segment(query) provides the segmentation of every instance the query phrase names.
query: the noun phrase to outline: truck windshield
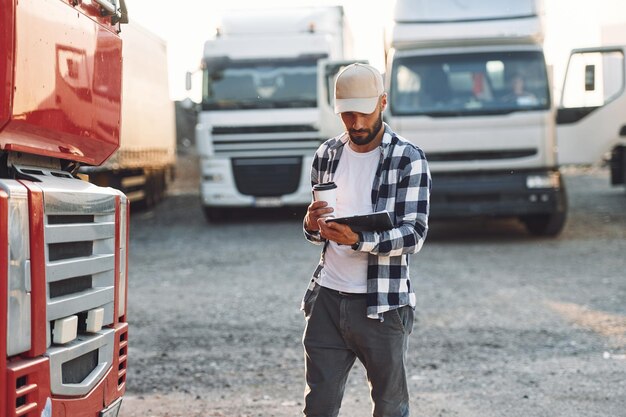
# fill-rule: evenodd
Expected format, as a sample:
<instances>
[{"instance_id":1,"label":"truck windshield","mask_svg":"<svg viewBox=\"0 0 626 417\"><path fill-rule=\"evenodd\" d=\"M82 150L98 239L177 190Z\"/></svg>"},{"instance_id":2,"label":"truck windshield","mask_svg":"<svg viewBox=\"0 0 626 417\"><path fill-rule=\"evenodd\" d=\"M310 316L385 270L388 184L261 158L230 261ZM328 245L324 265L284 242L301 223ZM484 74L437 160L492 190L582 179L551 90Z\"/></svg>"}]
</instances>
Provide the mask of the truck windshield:
<instances>
[{"instance_id":1,"label":"truck windshield","mask_svg":"<svg viewBox=\"0 0 626 417\"><path fill-rule=\"evenodd\" d=\"M390 96L391 112L395 115L424 115L444 117L512 113L510 112L549 109L550 97L543 53L536 51L509 51L500 52L400 57L395 61L392 69Z\"/></svg>"},{"instance_id":2,"label":"truck windshield","mask_svg":"<svg viewBox=\"0 0 626 417\"><path fill-rule=\"evenodd\" d=\"M203 91L203 109L210 110L255 109L264 108L311 108L317 106L317 58L302 58L293 60L285 60L227 61L218 68L209 68L204 70Z\"/></svg>"}]
</instances>

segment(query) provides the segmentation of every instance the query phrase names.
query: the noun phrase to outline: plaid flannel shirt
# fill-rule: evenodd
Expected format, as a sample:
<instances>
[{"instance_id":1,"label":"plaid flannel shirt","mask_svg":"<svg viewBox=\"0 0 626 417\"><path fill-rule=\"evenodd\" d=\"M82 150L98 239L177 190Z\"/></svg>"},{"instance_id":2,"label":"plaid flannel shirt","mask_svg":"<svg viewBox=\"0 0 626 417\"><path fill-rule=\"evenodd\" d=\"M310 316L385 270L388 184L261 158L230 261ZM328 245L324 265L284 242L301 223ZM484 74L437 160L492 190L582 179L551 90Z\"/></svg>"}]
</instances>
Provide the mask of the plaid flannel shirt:
<instances>
[{"instance_id":1,"label":"plaid flannel shirt","mask_svg":"<svg viewBox=\"0 0 626 417\"><path fill-rule=\"evenodd\" d=\"M386 123L385 130L379 149L381 153L380 160L371 191L373 211L388 210L395 228L381 232L360 232L361 240L356 250L368 253L367 284L367 317L379 319L384 312L407 305L415 308L416 298L410 283L408 258L410 254L418 252L421 248L427 235L431 178L426 158L422 150L394 133ZM341 157L342 150L349 138L347 132L323 143L318 149L313 160L311 172L312 185L332 181ZM315 244L324 244L319 264L314 273L302 303L302 308L312 294L324 266L324 259L327 243L318 232L309 232L304 228L305 239Z\"/></svg>"}]
</instances>

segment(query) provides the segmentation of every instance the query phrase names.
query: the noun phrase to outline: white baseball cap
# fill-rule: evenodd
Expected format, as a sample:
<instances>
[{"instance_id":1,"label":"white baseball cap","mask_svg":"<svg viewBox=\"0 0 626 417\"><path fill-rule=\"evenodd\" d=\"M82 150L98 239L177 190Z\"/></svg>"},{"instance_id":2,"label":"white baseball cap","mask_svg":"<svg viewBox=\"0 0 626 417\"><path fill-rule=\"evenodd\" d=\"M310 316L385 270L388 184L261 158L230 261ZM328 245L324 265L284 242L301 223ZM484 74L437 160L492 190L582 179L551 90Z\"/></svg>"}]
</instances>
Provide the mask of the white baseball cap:
<instances>
[{"instance_id":1,"label":"white baseball cap","mask_svg":"<svg viewBox=\"0 0 626 417\"><path fill-rule=\"evenodd\" d=\"M372 66L358 63L354 63L343 69L336 78L335 87L335 113L352 112L357 112L367 114L373 113L379 101L380 96L384 93L383 80L379 71Z\"/></svg>"}]
</instances>

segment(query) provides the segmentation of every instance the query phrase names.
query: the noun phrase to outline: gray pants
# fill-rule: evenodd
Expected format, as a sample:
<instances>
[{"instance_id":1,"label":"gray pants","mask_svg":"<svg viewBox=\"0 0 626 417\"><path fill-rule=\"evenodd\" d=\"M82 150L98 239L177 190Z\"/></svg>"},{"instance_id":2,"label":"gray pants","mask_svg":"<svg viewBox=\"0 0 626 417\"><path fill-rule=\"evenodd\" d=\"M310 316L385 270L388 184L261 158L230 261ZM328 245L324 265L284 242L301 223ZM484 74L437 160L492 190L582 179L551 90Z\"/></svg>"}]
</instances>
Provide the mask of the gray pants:
<instances>
[{"instance_id":1,"label":"gray pants","mask_svg":"<svg viewBox=\"0 0 626 417\"><path fill-rule=\"evenodd\" d=\"M305 314L307 321L303 339L305 362L306 385L304 414L308 417L336 417L339 412L347 378L356 358L363 362L369 383L374 417L409 417L409 400L405 365L409 336L412 330L414 311L408 306L383 313L384 321L366 318L366 299L364 295L343 295L339 292L318 286L317 290L310 299L305 301Z\"/></svg>"}]
</instances>

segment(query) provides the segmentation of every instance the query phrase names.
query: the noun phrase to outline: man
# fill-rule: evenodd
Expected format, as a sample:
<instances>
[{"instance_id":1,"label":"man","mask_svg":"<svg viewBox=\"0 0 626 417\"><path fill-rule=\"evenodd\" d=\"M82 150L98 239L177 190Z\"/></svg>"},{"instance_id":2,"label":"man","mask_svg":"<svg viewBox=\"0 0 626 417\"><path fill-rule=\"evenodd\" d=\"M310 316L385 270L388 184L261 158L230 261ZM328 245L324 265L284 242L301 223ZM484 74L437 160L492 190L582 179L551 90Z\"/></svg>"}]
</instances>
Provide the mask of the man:
<instances>
[{"instance_id":1,"label":"man","mask_svg":"<svg viewBox=\"0 0 626 417\"><path fill-rule=\"evenodd\" d=\"M405 364L409 335L412 329L415 297L409 278L408 254L420 251L427 233L431 179L425 155L419 148L395 134L381 118L387 102L381 74L369 65L351 64L338 75L335 86L335 112L339 114L347 131L322 144L315 154L311 174L312 184L334 181L337 185L335 212L322 201L315 201L308 206L303 225L305 236L311 242L324 245L321 258L302 303L307 322L304 337L306 385L304 414L308 417L333 417L338 415L348 374L357 357L365 365L370 386L374 417L404 417L410 414ZM327 215L344 216L370 213L387 209L395 228L380 232L353 232L349 226L325 221Z\"/></svg>"},{"instance_id":2,"label":"man","mask_svg":"<svg viewBox=\"0 0 626 417\"><path fill-rule=\"evenodd\" d=\"M512 103L518 106L531 106L538 105L539 103L535 95L525 89L525 82L524 78L521 74L517 73L510 79L510 92L504 96L501 100L506 103Z\"/></svg>"}]
</instances>

